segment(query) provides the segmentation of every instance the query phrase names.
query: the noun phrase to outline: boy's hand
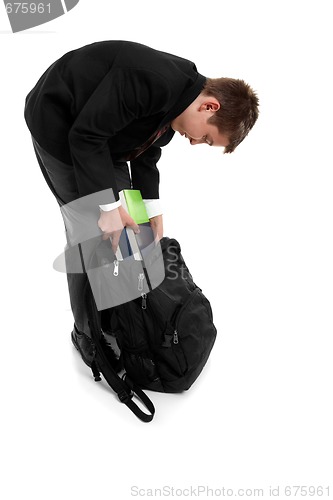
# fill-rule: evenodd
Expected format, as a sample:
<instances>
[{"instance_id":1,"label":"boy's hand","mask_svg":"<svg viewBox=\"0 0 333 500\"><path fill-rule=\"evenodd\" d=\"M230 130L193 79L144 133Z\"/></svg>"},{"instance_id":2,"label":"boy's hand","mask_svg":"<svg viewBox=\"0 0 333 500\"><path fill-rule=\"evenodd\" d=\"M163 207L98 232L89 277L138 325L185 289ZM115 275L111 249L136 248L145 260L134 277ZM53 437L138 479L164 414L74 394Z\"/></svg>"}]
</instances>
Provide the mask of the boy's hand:
<instances>
[{"instance_id":1,"label":"boy's hand","mask_svg":"<svg viewBox=\"0 0 333 500\"><path fill-rule=\"evenodd\" d=\"M163 216L161 215L160 215L150 218L150 223L154 234L154 238L155 242L157 242L161 239L163 238Z\"/></svg>"},{"instance_id":2,"label":"boy's hand","mask_svg":"<svg viewBox=\"0 0 333 500\"><path fill-rule=\"evenodd\" d=\"M123 207L119 207L110 211L101 211L100 217L98 221L98 225L103 233L103 240L110 238L112 239L112 249L115 254L118 247L121 234L124 227L129 227L134 230L135 234L139 232L139 227L130 216L124 209Z\"/></svg>"}]
</instances>

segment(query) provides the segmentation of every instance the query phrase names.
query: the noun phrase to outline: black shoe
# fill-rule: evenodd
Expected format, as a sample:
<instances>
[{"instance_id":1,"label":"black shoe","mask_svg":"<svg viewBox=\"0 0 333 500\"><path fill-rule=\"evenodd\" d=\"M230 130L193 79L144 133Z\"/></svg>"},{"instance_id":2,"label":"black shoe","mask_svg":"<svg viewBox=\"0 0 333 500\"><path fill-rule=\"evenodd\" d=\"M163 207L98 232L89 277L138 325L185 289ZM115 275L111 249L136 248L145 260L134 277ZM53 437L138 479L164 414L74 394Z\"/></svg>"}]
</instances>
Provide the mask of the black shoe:
<instances>
[{"instance_id":1,"label":"black shoe","mask_svg":"<svg viewBox=\"0 0 333 500\"><path fill-rule=\"evenodd\" d=\"M95 346L91 339L85 334L77 329L74 324L74 328L71 334L71 339L73 344L80 354L84 362L90 367L91 367L93 361L95 356Z\"/></svg>"},{"instance_id":2,"label":"black shoe","mask_svg":"<svg viewBox=\"0 0 333 500\"><path fill-rule=\"evenodd\" d=\"M93 367L96 351L96 347L93 341L84 333L79 331L74 324L74 328L71 334L71 338L73 343L75 347L79 352L85 364L91 368ZM111 343L107 341L103 333L101 333L100 342L107 357L110 363L114 370L118 372L122 370L122 363L121 358L117 356L112 347Z\"/></svg>"}]
</instances>

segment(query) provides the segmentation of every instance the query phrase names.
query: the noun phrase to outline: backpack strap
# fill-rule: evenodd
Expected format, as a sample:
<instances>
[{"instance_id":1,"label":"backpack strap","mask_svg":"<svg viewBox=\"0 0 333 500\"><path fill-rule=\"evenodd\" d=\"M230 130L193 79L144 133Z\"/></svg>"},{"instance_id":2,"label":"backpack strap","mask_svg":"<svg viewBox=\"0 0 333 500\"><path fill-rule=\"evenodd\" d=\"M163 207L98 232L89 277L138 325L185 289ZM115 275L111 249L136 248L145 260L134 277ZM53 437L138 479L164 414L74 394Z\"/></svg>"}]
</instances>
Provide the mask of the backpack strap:
<instances>
[{"instance_id":1,"label":"backpack strap","mask_svg":"<svg viewBox=\"0 0 333 500\"><path fill-rule=\"evenodd\" d=\"M125 403L137 417L146 422L152 421L155 411L154 406L152 402L146 394L137 386L130 379L126 373L124 376L124 380L127 385L130 389L132 394L139 398L149 411L151 415L148 415L141 410L132 399ZM118 396L119 398L119 393Z\"/></svg>"},{"instance_id":2,"label":"backpack strap","mask_svg":"<svg viewBox=\"0 0 333 500\"><path fill-rule=\"evenodd\" d=\"M100 373L101 373L110 387L117 393L119 400L123 403L143 422L151 422L155 413L154 405L147 395L137 386L136 386L125 373L124 379L119 376L112 366L104 350L103 345L100 340L101 338L100 318L94 301L90 287L87 287L86 302L89 320L89 324L93 342L96 348L95 358L91 367L96 382L101 380ZM137 397L147 409L149 413L145 413L133 400L133 396Z\"/></svg>"},{"instance_id":3,"label":"backpack strap","mask_svg":"<svg viewBox=\"0 0 333 500\"><path fill-rule=\"evenodd\" d=\"M95 365L94 369L101 373L110 387L117 393L119 400L127 406L138 418L144 422L149 422L153 419L155 411L154 405L147 395L138 387L125 375L124 379L120 378L109 362L104 351L103 346L95 335L93 335L93 341L96 347ZM136 396L142 402L149 412L150 413L146 413L140 409L138 405L133 400L133 396ZM97 380L95 371L94 375L97 382Z\"/></svg>"}]
</instances>

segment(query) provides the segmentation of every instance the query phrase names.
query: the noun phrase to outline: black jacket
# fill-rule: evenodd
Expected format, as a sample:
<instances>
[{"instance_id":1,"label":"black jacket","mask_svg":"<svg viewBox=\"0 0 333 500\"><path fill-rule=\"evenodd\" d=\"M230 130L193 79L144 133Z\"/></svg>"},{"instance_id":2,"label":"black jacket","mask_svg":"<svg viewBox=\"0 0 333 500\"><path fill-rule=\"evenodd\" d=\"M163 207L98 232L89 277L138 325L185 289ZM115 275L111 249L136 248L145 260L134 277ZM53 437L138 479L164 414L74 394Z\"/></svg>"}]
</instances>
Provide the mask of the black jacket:
<instances>
[{"instance_id":1,"label":"black jacket","mask_svg":"<svg viewBox=\"0 0 333 500\"><path fill-rule=\"evenodd\" d=\"M91 44L67 53L53 64L42 76L26 98L25 118L32 135L47 152L64 162L74 166L80 196L110 188L114 189L116 201L118 196L112 161L120 160L147 141L151 135L184 111L201 92L206 79L198 73L195 65L188 60L132 42L120 41L106 41ZM156 143L130 163L134 188L140 189L144 198L158 198L159 173L156 164L161 154L161 147L170 142L174 133L170 128Z\"/></svg>"}]
</instances>

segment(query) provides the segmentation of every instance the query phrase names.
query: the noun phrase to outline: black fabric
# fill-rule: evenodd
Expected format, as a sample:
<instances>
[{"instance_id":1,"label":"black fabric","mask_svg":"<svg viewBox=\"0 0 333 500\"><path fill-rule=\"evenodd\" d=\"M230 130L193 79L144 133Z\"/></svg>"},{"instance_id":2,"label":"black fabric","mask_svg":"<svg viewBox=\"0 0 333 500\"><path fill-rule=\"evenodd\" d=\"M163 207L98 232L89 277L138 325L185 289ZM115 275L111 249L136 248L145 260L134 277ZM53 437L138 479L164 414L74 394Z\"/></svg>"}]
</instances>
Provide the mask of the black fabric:
<instances>
[{"instance_id":1,"label":"black fabric","mask_svg":"<svg viewBox=\"0 0 333 500\"><path fill-rule=\"evenodd\" d=\"M134 42L118 41L106 41L91 44L65 54L48 68L26 97L25 118L30 131L42 148L65 164L73 164L79 196L113 188L116 200L119 190L113 166L114 162L122 159L146 142L153 134L185 110L202 91L206 78L199 74L193 62ZM174 133L171 129L132 163L135 171L133 188L141 190L143 198L158 198L158 173L156 164L161 154L160 148L172 139Z\"/></svg>"},{"instance_id":2,"label":"black fabric","mask_svg":"<svg viewBox=\"0 0 333 500\"><path fill-rule=\"evenodd\" d=\"M44 148L43 149L33 136L32 138L33 145L37 160L44 177L51 191L60 205L68 203L80 197L73 166L73 165L65 163L51 155ZM114 164L115 176L120 191L124 189L130 189L132 186L132 182L129 170L128 163L125 161L116 161Z\"/></svg>"}]
</instances>

